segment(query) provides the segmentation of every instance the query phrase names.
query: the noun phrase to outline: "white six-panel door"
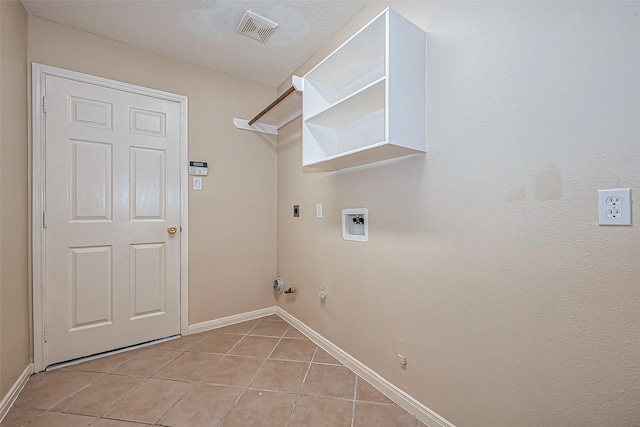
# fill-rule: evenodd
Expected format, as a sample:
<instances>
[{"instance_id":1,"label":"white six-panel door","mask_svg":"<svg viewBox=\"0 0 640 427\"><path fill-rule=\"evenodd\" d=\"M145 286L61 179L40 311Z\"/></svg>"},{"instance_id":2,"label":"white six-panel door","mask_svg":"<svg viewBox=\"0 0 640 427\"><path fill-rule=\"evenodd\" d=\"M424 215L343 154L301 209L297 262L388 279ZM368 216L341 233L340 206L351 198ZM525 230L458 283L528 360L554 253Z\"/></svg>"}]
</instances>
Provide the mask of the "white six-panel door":
<instances>
[{"instance_id":1,"label":"white six-panel door","mask_svg":"<svg viewBox=\"0 0 640 427\"><path fill-rule=\"evenodd\" d=\"M59 77L47 75L45 85L46 106L45 121L45 177L44 184L46 220L44 239L45 366L60 362L180 333L180 219L181 214L180 173L180 104L171 101ZM178 228L175 234L168 232L171 226Z\"/></svg>"}]
</instances>

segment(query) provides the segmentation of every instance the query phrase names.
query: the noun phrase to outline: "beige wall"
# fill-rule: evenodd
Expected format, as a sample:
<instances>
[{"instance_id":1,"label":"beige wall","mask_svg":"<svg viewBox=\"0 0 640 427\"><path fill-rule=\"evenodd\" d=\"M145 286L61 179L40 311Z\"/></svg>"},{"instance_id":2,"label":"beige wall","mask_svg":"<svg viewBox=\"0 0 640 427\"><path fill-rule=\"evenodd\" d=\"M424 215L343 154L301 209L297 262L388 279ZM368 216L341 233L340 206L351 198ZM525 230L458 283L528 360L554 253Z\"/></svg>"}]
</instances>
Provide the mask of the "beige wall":
<instances>
[{"instance_id":1,"label":"beige wall","mask_svg":"<svg viewBox=\"0 0 640 427\"><path fill-rule=\"evenodd\" d=\"M275 138L236 129L232 123L233 117L250 117L274 98L275 90L221 73L179 61L31 16L29 20L29 60L36 62L188 96L189 100L189 158L209 161L209 175L203 178L203 191L189 192L189 323L193 324L274 305L271 284L275 275L276 253L276 153Z\"/></svg>"},{"instance_id":2,"label":"beige wall","mask_svg":"<svg viewBox=\"0 0 640 427\"><path fill-rule=\"evenodd\" d=\"M27 123L28 118L27 101L27 14L19 1L0 1L0 206L0 399L5 396L29 363L30 353L30 317L28 297L28 189L27 154L28 150Z\"/></svg>"},{"instance_id":3,"label":"beige wall","mask_svg":"<svg viewBox=\"0 0 640 427\"><path fill-rule=\"evenodd\" d=\"M301 124L299 119L282 129L278 142L278 274L299 291L278 301L283 308L415 398L458 426L629 426L638 424L640 395L640 227L604 227L596 225L597 188L631 187L636 200L640 198L640 23L639 2L393 2L392 7L428 32L428 153L339 172L303 173L301 166ZM341 239L340 209L365 206L369 208L369 243L346 242ZM304 73L388 4L373 3L298 71ZM410 367L403 371L396 359L399 351L409 356ZM315 219L315 203L324 203L324 220ZM322 305L317 295L321 286L328 287L328 299ZM301 204L302 218L292 218L291 204Z\"/></svg>"}]
</instances>

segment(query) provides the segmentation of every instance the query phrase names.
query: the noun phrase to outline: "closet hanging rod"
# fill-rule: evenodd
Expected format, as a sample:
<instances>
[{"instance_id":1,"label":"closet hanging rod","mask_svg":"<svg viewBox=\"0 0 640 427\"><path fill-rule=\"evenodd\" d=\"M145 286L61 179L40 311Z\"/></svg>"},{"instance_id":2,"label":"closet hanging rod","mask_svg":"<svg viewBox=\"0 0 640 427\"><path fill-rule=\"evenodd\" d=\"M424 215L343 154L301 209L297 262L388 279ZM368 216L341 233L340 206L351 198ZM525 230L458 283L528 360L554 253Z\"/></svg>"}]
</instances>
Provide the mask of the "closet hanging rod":
<instances>
[{"instance_id":1,"label":"closet hanging rod","mask_svg":"<svg viewBox=\"0 0 640 427\"><path fill-rule=\"evenodd\" d=\"M297 89L292 85L282 94L275 100L266 107L253 118L248 122L248 125L252 125L258 120L286 98Z\"/></svg>"},{"instance_id":2,"label":"closet hanging rod","mask_svg":"<svg viewBox=\"0 0 640 427\"><path fill-rule=\"evenodd\" d=\"M295 75L292 78L292 86L286 90L274 101L265 108L250 121L238 118L233 118L233 123L236 128L256 132L264 133L272 135L278 135L278 129L301 115L302 107L303 78ZM300 92L300 97L298 94L292 95L296 91Z\"/></svg>"}]
</instances>

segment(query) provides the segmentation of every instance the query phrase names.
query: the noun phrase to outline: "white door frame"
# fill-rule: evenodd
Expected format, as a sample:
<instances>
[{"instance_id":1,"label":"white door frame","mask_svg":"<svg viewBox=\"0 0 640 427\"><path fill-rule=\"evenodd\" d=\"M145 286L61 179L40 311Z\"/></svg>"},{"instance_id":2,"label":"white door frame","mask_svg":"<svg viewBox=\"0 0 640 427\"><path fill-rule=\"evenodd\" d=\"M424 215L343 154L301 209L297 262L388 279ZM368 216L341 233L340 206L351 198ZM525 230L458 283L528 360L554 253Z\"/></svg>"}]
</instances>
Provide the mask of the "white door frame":
<instances>
[{"instance_id":1,"label":"white door frame","mask_svg":"<svg viewBox=\"0 0 640 427\"><path fill-rule=\"evenodd\" d=\"M181 238L180 251L181 255L180 276L180 329L182 335L188 335L188 159L188 121L187 117L188 97L76 72L33 62L32 67L32 157L31 161L32 179L32 239L33 317L34 371L39 372L46 368L46 358L44 340L45 336L44 323L46 318L45 255L45 229L43 225L43 218L45 195L44 187L45 173L45 120L43 96L46 75L48 75L133 93L179 103L181 108L180 136L179 147L180 145Z\"/></svg>"}]
</instances>

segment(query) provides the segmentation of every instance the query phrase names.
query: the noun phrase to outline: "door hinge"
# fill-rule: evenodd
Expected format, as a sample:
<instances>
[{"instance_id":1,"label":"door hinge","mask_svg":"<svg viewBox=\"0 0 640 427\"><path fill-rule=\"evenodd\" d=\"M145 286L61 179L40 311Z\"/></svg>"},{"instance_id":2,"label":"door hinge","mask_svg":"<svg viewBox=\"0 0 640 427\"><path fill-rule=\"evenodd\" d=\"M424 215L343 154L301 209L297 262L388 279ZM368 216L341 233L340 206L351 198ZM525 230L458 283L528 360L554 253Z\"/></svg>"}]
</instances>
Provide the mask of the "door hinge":
<instances>
[{"instance_id":1,"label":"door hinge","mask_svg":"<svg viewBox=\"0 0 640 427\"><path fill-rule=\"evenodd\" d=\"M49 325L45 324L43 329L44 335L44 342L47 342L48 340L48 326Z\"/></svg>"},{"instance_id":2,"label":"door hinge","mask_svg":"<svg viewBox=\"0 0 640 427\"><path fill-rule=\"evenodd\" d=\"M43 228L46 228L47 227L46 218L46 211L43 211L42 220Z\"/></svg>"},{"instance_id":3,"label":"door hinge","mask_svg":"<svg viewBox=\"0 0 640 427\"><path fill-rule=\"evenodd\" d=\"M43 113L45 113L47 112L48 104L48 100L46 96L44 96L42 102L43 109Z\"/></svg>"}]
</instances>

